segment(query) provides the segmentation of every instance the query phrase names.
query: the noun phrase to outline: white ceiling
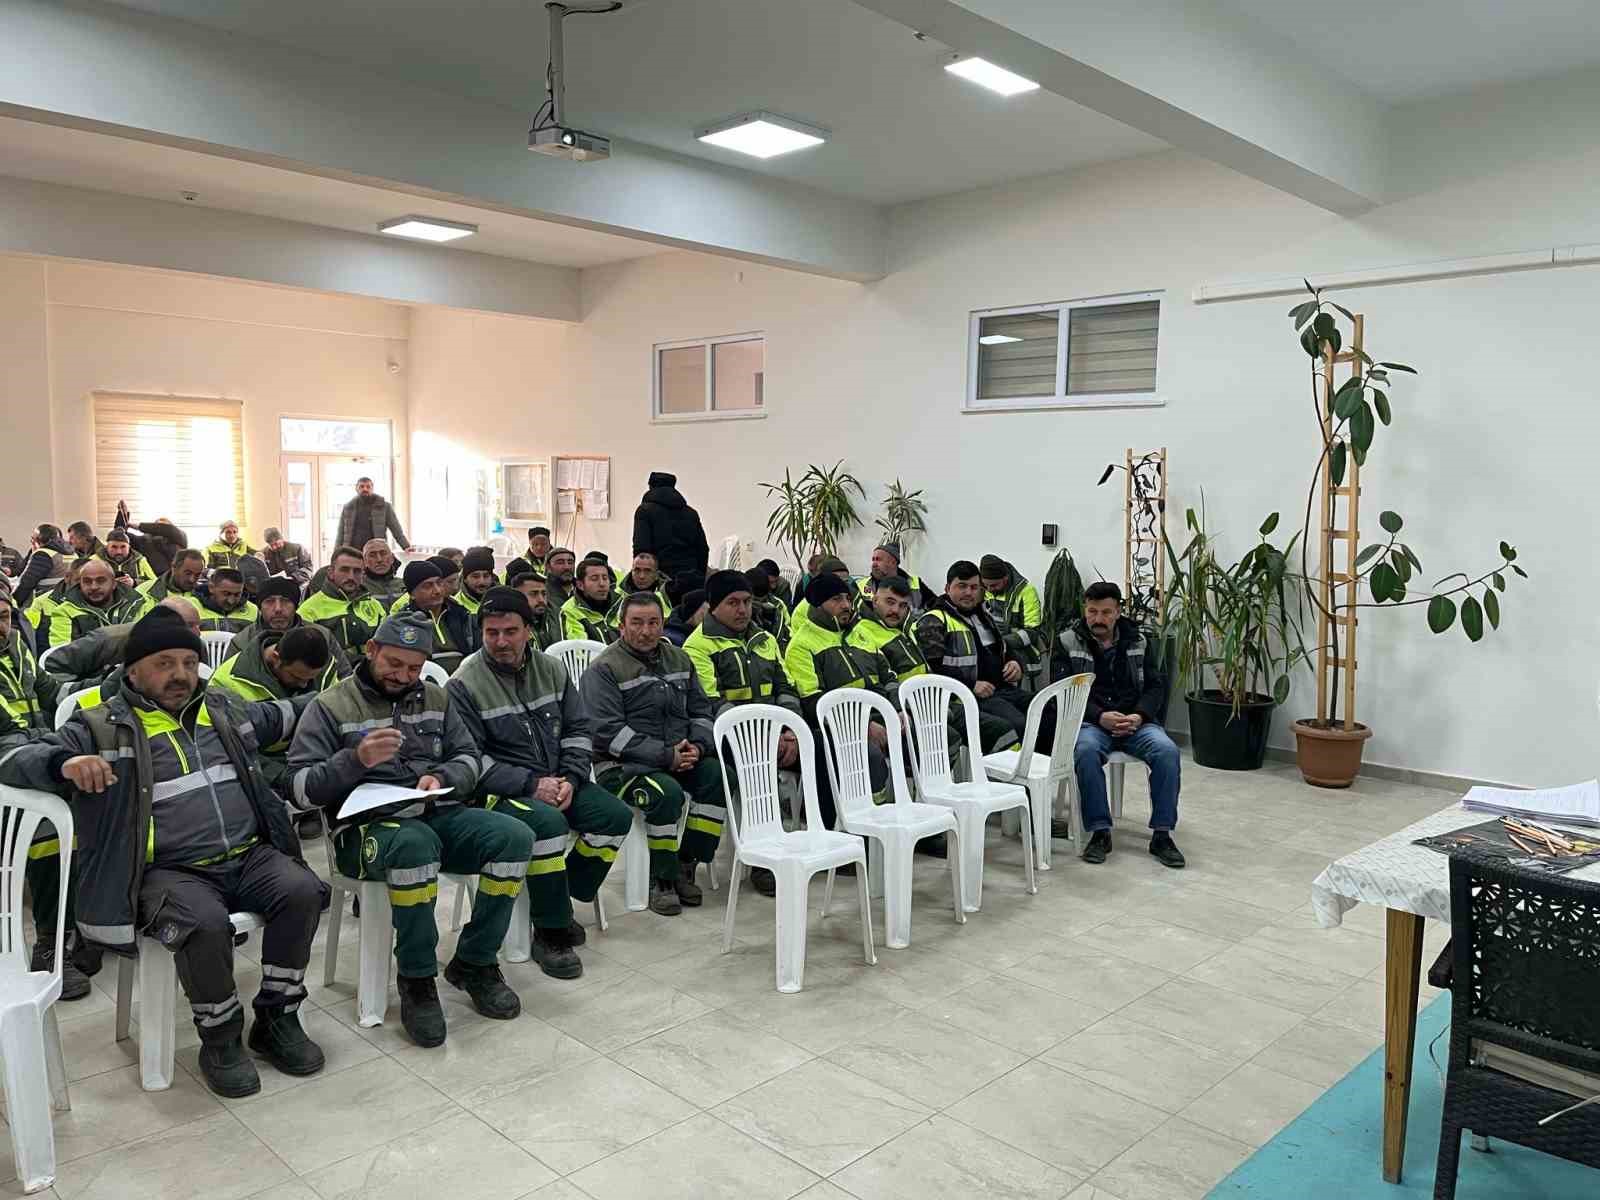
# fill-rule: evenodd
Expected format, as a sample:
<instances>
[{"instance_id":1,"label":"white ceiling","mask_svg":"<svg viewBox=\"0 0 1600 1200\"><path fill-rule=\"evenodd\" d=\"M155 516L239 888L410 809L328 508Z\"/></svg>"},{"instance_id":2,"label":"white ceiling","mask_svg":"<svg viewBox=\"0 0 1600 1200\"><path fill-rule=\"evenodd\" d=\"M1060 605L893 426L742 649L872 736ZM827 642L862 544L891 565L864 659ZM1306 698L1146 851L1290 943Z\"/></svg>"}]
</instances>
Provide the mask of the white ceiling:
<instances>
[{"instance_id":1,"label":"white ceiling","mask_svg":"<svg viewBox=\"0 0 1600 1200\"><path fill-rule=\"evenodd\" d=\"M379 221L413 213L478 224L480 233L452 245L482 253L567 267L588 267L662 252L655 244L534 219L445 202L175 148L14 119L0 118L0 172L9 176L177 202L185 191L196 193L197 205L374 234Z\"/></svg>"},{"instance_id":2,"label":"white ceiling","mask_svg":"<svg viewBox=\"0 0 1600 1200\"><path fill-rule=\"evenodd\" d=\"M746 169L875 203L893 204L1160 150L1164 143L1044 90L1005 100L943 72L949 51L848 0L630 0L622 12L605 16L572 16L566 22L569 121L583 128ZM282 44L443 91L469 95L531 114L543 96L548 20L538 0L234 0L122 0L130 6ZM756 109L774 110L832 130L826 146L763 162L695 142L692 131L726 116Z\"/></svg>"},{"instance_id":3,"label":"white ceiling","mask_svg":"<svg viewBox=\"0 0 1600 1200\"><path fill-rule=\"evenodd\" d=\"M1443 96L1484 86L1542 77L1600 63L1600 5L1594 0L1338 0L1221 0L1245 18L1284 37L1305 54L1306 67L1340 75L1379 100L1391 104Z\"/></svg>"}]
</instances>

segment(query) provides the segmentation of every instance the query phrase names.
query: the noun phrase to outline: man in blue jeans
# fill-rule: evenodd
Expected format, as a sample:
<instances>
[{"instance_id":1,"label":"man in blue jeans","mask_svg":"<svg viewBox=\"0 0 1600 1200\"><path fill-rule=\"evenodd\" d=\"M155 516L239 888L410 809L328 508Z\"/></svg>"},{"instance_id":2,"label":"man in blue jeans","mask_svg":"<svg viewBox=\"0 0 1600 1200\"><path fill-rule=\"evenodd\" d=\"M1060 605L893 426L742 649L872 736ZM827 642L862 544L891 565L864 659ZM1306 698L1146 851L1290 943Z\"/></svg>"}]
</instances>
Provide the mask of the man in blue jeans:
<instances>
[{"instance_id":1,"label":"man in blue jeans","mask_svg":"<svg viewBox=\"0 0 1600 1200\"><path fill-rule=\"evenodd\" d=\"M1075 772L1085 831L1090 835L1082 860L1093 865L1103 863L1113 847L1104 766L1111 751L1124 751L1149 765L1152 808L1150 853L1168 868L1183 868L1186 861L1170 835L1176 824L1180 783L1180 760L1177 748L1159 722L1168 685L1149 640L1135 623L1120 616L1121 590L1113 583L1100 581L1085 590L1084 619L1061 634L1051 674L1056 678L1091 671L1095 677L1075 746Z\"/></svg>"}]
</instances>

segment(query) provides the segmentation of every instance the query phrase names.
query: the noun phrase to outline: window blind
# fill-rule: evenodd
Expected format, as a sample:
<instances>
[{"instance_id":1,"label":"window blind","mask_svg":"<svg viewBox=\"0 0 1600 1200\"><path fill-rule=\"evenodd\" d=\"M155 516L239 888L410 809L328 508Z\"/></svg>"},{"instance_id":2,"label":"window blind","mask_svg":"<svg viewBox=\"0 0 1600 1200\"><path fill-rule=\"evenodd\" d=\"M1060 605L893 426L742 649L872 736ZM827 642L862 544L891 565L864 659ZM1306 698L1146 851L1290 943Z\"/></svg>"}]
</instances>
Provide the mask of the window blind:
<instances>
[{"instance_id":1,"label":"window blind","mask_svg":"<svg viewBox=\"0 0 1600 1200\"><path fill-rule=\"evenodd\" d=\"M114 523L118 500L125 500L138 521L168 518L189 535L191 546L202 547L215 539L224 520L245 521L240 401L97 393L93 396L95 447L96 509L101 531Z\"/></svg>"},{"instance_id":2,"label":"window blind","mask_svg":"<svg viewBox=\"0 0 1600 1200\"><path fill-rule=\"evenodd\" d=\"M1151 301L1127 304L1077 307L1070 311L1068 338L1067 395L1091 395L1155 391L1159 302Z\"/></svg>"},{"instance_id":3,"label":"window blind","mask_svg":"<svg viewBox=\"0 0 1600 1200\"><path fill-rule=\"evenodd\" d=\"M1055 393L1059 326L1059 311L1045 311L984 317L980 324L980 337L1015 339L991 344L980 343L978 393L980 399L1051 396Z\"/></svg>"}]
</instances>

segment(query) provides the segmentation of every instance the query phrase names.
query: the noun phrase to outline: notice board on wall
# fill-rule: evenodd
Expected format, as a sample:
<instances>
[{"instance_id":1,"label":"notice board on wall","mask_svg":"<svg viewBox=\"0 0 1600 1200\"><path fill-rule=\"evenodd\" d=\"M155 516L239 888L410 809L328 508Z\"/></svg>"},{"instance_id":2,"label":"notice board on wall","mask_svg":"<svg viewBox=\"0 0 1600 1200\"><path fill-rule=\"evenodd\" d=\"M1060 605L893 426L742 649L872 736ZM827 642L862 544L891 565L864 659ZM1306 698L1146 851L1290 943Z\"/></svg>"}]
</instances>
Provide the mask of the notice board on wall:
<instances>
[{"instance_id":1,"label":"notice board on wall","mask_svg":"<svg viewBox=\"0 0 1600 1200\"><path fill-rule=\"evenodd\" d=\"M611 461L609 457L574 455L555 457L553 461L553 478L556 515L558 519L580 513L591 520L604 520L610 518L610 475Z\"/></svg>"},{"instance_id":2,"label":"notice board on wall","mask_svg":"<svg viewBox=\"0 0 1600 1200\"><path fill-rule=\"evenodd\" d=\"M547 519L549 515L549 464L543 461L508 461L503 464L502 500L504 520L514 522L531 522Z\"/></svg>"}]
</instances>

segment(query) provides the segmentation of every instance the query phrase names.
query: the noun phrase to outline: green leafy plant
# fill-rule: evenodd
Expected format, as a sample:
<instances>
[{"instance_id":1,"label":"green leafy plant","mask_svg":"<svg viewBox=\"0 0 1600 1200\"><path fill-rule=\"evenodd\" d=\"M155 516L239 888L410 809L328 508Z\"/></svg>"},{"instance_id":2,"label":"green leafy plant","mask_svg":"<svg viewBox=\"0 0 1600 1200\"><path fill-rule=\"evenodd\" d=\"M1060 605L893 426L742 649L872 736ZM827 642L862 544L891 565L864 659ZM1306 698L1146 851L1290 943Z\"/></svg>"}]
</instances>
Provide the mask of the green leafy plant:
<instances>
[{"instance_id":1,"label":"green leafy plant","mask_svg":"<svg viewBox=\"0 0 1600 1200\"><path fill-rule=\"evenodd\" d=\"M1085 584L1070 552L1064 548L1057 552L1046 574L1041 602L1042 612L1042 626L1046 639L1047 650L1056 646L1061 633L1082 616Z\"/></svg>"},{"instance_id":2,"label":"green leafy plant","mask_svg":"<svg viewBox=\"0 0 1600 1200\"><path fill-rule=\"evenodd\" d=\"M1290 309L1289 316L1301 346L1310 358L1311 398L1320 447L1306 501L1301 543L1301 571L1311 603L1328 619L1328 669L1318 685L1324 689L1329 727L1338 721L1340 630L1362 608L1426 606L1428 627L1436 634L1447 632L1458 619L1469 641L1476 642L1499 625L1508 573L1527 579L1514 547L1505 541L1498 542L1498 563L1482 573L1451 572L1427 587L1421 584L1422 561L1409 544L1398 539L1406 524L1399 512L1383 511L1378 520L1386 538L1360 550L1355 561L1356 596L1364 588L1371 600L1325 602L1322 581L1311 575L1308 550L1321 536L1324 561L1334 564L1338 524L1331 496L1327 513L1317 509L1324 471L1333 488L1343 486L1352 463L1365 465L1380 427L1389 427L1395 414L1389 392L1392 374L1416 375L1413 367L1398 362L1377 360L1352 345L1356 370L1333 393L1331 429L1324 427L1321 399L1332 363L1344 344L1340 317L1354 326L1355 314L1324 297L1306 281L1311 298Z\"/></svg>"},{"instance_id":3,"label":"green leafy plant","mask_svg":"<svg viewBox=\"0 0 1600 1200\"><path fill-rule=\"evenodd\" d=\"M882 511L874 522L882 532L884 540L903 544L912 535L926 532L927 505L923 498L923 489L908 491L898 478L887 488Z\"/></svg>"},{"instance_id":4,"label":"green leafy plant","mask_svg":"<svg viewBox=\"0 0 1600 1200\"><path fill-rule=\"evenodd\" d=\"M826 469L813 464L796 480L787 468L782 482L764 482L760 485L775 504L768 516L767 531L769 540L786 548L802 571L811 553L834 554L840 538L849 528L863 524L851 495L864 500L865 492L859 481L845 469L841 460Z\"/></svg>"},{"instance_id":5,"label":"green leafy plant","mask_svg":"<svg viewBox=\"0 0 1600 1200\"><path fill-rule=\"evenodd\" d=\"M1174 643L1178 678L1188 681L1194 693L1216 692L1238 714L1244 703L1269 698L1280 704L1288 697L1291 671L1306 655L1299 619L1302 609L1295 576L1288 567L1299 533L1281 550L1267 540L1279 523L1279 514L1273 513L1258 527L1258 543L1231 567L1219 560L1217 539L1205 527L1204 515L1189 509L1184 516L1192 537L1181 552L1163 535L1169 571L1162 613L1162 633Z\"/></svg>"}]
</instances>

